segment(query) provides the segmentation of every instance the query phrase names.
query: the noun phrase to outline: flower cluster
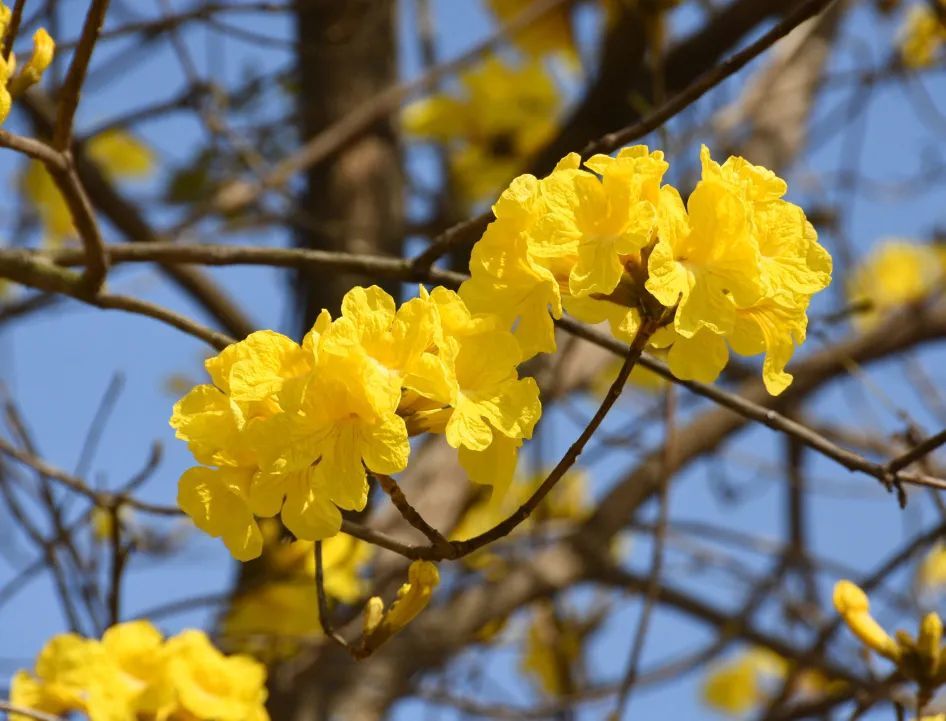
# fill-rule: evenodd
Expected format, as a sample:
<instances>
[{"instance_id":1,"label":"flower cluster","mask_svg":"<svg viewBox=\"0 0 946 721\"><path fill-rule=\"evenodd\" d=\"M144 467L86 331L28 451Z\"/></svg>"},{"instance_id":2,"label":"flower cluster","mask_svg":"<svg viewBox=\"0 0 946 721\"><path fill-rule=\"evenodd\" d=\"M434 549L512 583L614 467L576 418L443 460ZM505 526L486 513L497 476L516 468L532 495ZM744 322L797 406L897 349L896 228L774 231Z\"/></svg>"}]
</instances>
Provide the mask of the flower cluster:
<instances>
[{"instance_id":1,"label":"flower cluster","mask_svg":"<svg viewBox=\"0 0 946 721\"><path fill-rule=\"evenodd\" d=\"M490 197L521 170L524 163L549 140L555 130L555 121L560 109L560 97L552 78L539 62L533 61L514 66L497 57L490 57L461 76L458 92L437 94L409 106L404 113L404 128L419 139L443 143L449 151L450 180L465 203L474 203Z\"/></svg>"},{"instance_id":2,"label":"flower cluster","mask_svg":"<svg viewBox=\"0 0 946 721\"><path fill-rule=\"evenodd\" d=\"M11 689L11 703L22 708L58 715L81 711L92 721L125 721L163 719L170 721L269 721L266 710L265 667L247 656L223 656L200 630L187 630L167 640L148 621L134 621L117 625L107 630L99 642L70 633L54 637L41 651L32 672L21 670L14 677ZM15 721L25 721L24 717L13 714Z\"/></svg>"},{"instance_id":3,"label":"flower cluster","mask_svg":"<svg viewBox=\"0 0 946 721\"><path fill-rule=\"evenodd\" d=\"M225 649L248 653L266 662L294 655L299 650L301 640L319 637L322 632L318 616L313 543L308 541L281 542L279 524L268 518L260 524L264 540L261 562L265 568L265 583L253 585L232 599L222 621L221 644ZM360 573L373 554L373 546L340 533L324 542L322 551L325 594L329 599L349 604L354 603L366 595L366 583Z\"/></svg>"},{"instance_id":4,"label":"flower cluster","mask_svg":"<svg viewBox=\"0 0 946 721\"><path fill-rule=\"evenodd\" d=\"M43 74L52 62L55 50L55 43L45 29L40 28L33 34L33 51L27 63L17 72L17 64L15 54L11 53L8 60L0 55L0 125L5 121L11 110L13 100L42 79ZM4 3L0 2L0 37L5 38L12 13Z\"/></svg>"},{"instance_id":5,"label":"flower cluster","mask_svg":"<svg viewBox=\"0 0 946 721\"><path fill-rule=\"evenodd\" d=\"M864 646L893 662L903 677L916 683L919 691L918 707L924 707L935 691L946 683L946 647L942 646L943 624L939 615L934 612L927 613L919 624L918 635L915 639L907 631L898 630L892 638L871 615L868 597L861 588L847 580L841 580L835 586L833 594L834 606L851 631Z\"/></svg>"},{"instance_id":6,"label":"flower cluster","mask_svg":"<svg viewBox=\"0 0 946 721\"><path fill-rule=\"evenodd\" d=\"M851 275L847 289L852 304L865 306L854 318L861 326L868 327L880 320L890 311L927 298L933 291L946 285L946 252L941 248L898 239L891 239L883 242L873 250Z\"/></svg>"},{"instance_id":7,"label":"flower cluster","mask_svg":"<svg viewBox=\"0 0 946 721\"><path fill-rule=\"evenodd\" d=\"M923 0L911 6L908 12L901 32L900 43L900 59L907 68L917 69L929 67L936 61L940 49L946 42L946 23L943 18L946 13L946 0L939 0L943 15L938 12L928 0Z\"/></svg>"},{"instance_id":8,"label":"flower cluster","mask_svg":"<svg viewBox=\"0 0 946 721\"><path fill-rule=\"evenodd\" d=\"M527 175L516 178L494 207L496 220L473 249L470 278L459 292L474 313L494 309L515 332L524 358L556 350L553 321L564 311L588 323L608 321L615 336L629 342L640 330L643 318L661 326L649 341L653 347L667 349L669 367L678 378L712 382L728 361L729 348L742 355L765 354L763 378L770 393L778 394L792 381L785 368L796 346L805 340L809 298L830 283L831 257L818 243L815 231L799 207L783 199L787 184L767 170L734 156L721 165L712 160L705 146L702 151L702 177L685 205L675 187L660 184L668 166L661 152L638 146L622 149L617 157L598 155L587 160L583 170L577 154L568 155L545 179Z\"/></svg>"},{"instance_id":9,"label":"flower cluster","mask_svg":"<svg viewBox=\"0 0 946 721\"><path fill-rule=\"evenodd\" d=\"M810 296L830 282L831 261L801 209L783 199L786 184L771 172L734 157L719 166L703 148L703 176L685 206L677 189L661 183L668 166L661 152L638 146L624 149L615 157L595 155L581 169L578 155L570 154L543 180L527 174L515 179L493 207L496 218L472 250L469 279L455 292L438 286L398 306L380 287L354 288L344 297L339 319L323 311L301 344L270 330L257 332L205 362L213 383L195 387L175 405L171 423L201 465L186 471L179 481L178 503L201 530L222 539L236 559L247 560L261 555L262 537L256 518L277 516L298 539L317 540L335 535L343 525L340 509L363 510L368 499L367 473L389 475L407 468L411 434L442 433L472 481L490 486L499 503L513 478L519 449L542 413L535 379L518 377L518 365L538 353L555 351L554 322L566 310L585 322L609 321L616 338L645 341L666 353L671 371L680 378L713 381L727 362L729 347L744 355L764 353L763 378L770 393L780 393L792 379L784 370L796 345L804 340Z\"/></svg>"},{"instance_id":10,"label":"flower cluster","mask_svg":"<svg viewBox=\"0 0 946 721\"><path fill-rule=\"evenodd\" d=\"M517 367L522 359L516 340L491 313L473 314L456 293L439 287L397 307L393 298L378 287L353 288L343 299L341 316L333 321L324 310L301 344L272 331L257 332L205 362L214 385L197 386L175 405L171 423L202 465L185 472L179 483L178 503L203 531L222 538L236 559L246 560L260 555L263 540L255 517L281 516L283 523L298 539L325 539L341 530L341 509L362 510L367 502L367 472L391 475L407 467L410 433L443 433L472 481L492 485L501 496L511 480L522 440L529 438L542 411L534 378L518 378Z\"/></svg>"}]
</instances>

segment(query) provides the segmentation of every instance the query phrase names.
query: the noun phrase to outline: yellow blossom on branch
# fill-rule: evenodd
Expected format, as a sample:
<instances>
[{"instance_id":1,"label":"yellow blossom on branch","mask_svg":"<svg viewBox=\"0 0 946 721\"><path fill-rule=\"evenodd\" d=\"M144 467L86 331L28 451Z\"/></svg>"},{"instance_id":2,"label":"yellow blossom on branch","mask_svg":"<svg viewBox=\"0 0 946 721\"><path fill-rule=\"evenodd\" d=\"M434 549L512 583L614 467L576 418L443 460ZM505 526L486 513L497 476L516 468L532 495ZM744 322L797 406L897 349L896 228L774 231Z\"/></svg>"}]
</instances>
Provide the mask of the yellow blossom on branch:
<instances>
[{"instance_id":1,"label":"yellow blossom on branch","mask_svg":"<svg viewBox=\"0 0 946 721\"><path fill-rule=\"evenodd\" d=\"M52 62L55 51L55 42L44 28L38 28L33 36L33 51L28 61L16 73L17 63L15 53L10 53L9 58L0 57L0 126L4 122L11 111L13 100L30 87L40 81L45 71ZM12 15L11 11L4 3L0 2L0 38L5 38Z\"/></svg>"},{"instance_id":2,"label":"yellow blossom on branch","mask_svg":"<svg viewBox=\"0 0 946 721\"><path fill-rule=\"evenodd\" d=\"M842 580L835 585L833 599L836 610L852 632L865 647L878 653L893 662L903 677L916 683L918 687L918 705L921 709L939 688L946 684L946 648L942 646L943 624L939 614L932 612L927 614L921 619L916 639L908 631L898 630L894 639L871 617L869 601L863 590L850 581Z\"/></svg>"},{"instance_id":3,"label":"yellow blossom on branch","mask_svg":"<svg viewBox=\"0 0 946 721\"><path fill-rule=\"evenodd\" d=\"M401 586L394 601L388 609L384 609L383 602L379 597L372 597L365 608L363 633L359 643L354 649L355 655L366 656L372 653L395 634L402 630L425 609L432 597L434 591L439 584L439 573L436 565L426 561L413 561L408 570L408 582Z\"/></svg>"}]
</instances>

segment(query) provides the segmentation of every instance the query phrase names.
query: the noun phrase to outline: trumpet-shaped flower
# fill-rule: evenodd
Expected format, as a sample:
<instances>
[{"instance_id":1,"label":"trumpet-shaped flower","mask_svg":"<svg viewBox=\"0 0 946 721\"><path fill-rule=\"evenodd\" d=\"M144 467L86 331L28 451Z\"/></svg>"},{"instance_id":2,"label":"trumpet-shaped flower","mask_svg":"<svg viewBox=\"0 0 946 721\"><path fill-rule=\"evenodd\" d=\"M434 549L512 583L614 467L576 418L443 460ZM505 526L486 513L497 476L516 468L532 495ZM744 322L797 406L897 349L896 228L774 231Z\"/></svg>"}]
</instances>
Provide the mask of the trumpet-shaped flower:
<instances>
[{"instance_id":1,"label":"trumpet-shaped flower","mask_svg":"<svg viewBox=\"0 0 946 721\"><path fill-rule=\"evenodd\" d=\"M192 718L219 721L269 721L264 705L267 695L265 687L266 670L262 665L249 657L240 655L224 656L212 645L204 633L196 630L187 630L167 642L167 674L173 680L180 709Z\"/></svg>"},{"instance_id":2,"label":"trumpet-shaped flower","mask_svg":"<svg viewBox=\"0 0 946 721\"><path fill-rule=\"evenodd\" d=\"M674 329L684 337L693 337L702 327L721 335L729 334L735 325L735 305L747 307L762 296L759 249L753 238L747 204L728 184L705 174L689 198L686 215L678 191L668 186L662 190L659 240L649 257L647 289L666 307L678 306L674 318Z\"/></svg>"},{"instance_id":3,"label":"trumpet-shaped flower","mask_svg":"<svg viewBox=\"0 0 946 721\"><path fill-rule=\"evenodd\" d=\"M408 569L408 582L401 586L394 601L386 611L379 596L371 598L365 608L363 636L354 653L363 656L367 656L413 621L428 605L439 582L439 573L436 565L427 561L413 561Z\"/></svg>"},{"instance_id":4,"label":"trumpet-shaped flower","mask_svg":"<svg viewBox=\"0 0 946 721\"><path fill-rule=\"evenodd\" d=\"M866 594L856 584L843 579L835 585L833 596L834 607L851 630L864 645L895 662L900 659L901 651L897 643L874 619L870 614L870 605Z\"/></svg>"}]
</instances>

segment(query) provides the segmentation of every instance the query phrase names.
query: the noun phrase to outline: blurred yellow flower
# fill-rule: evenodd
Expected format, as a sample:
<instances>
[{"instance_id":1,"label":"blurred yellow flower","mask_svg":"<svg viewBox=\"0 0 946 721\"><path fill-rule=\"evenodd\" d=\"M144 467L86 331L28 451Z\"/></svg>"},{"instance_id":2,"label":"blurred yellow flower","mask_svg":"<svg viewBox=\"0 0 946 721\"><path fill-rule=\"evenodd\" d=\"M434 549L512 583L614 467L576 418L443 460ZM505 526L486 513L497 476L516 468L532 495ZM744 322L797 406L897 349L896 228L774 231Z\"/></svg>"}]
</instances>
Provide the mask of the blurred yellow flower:
<instances>
[{"instance_id":1,"label":"blurred yellow flower","mask_svg":"<svg viewBox=\"0 0 946 721\"><path fill-rule=\"evenodd\" d=\"M855 322L864 328L876 323L890 310L921 300L937 289L941 289L946 279L946 257L936 247L900 239L886 239L874 248L852 273L847 289L849 298L853 304L867 304L867 309L854 315Z\"/></svg>"},{"instance_id":2,"label":"blurred yellow flower","mask_svg":"<svg viewBox=\"0 0 946 721\"><path fill-rule=\"evenodd\" d=\"M24 167L19 184L22 195L35 208L43 227L44 243L53 248L60 247L64 241L76 237L70 212L66 203L44 165L40 161L31 160ZM105 176L113 181L147 177L152 172L154 165L154 155L149 147L123 130L115 129L103 132L87 141L86 150L88 157L94 161Z\"/></svg>"},{"instance_id":3,"label":"blurred yellow flower","mask_svg":"<svg viewBox=\"0 0 946 721\"><path fill-rule=\"evenodd\" d=\"M741 715L763 703L775 689L778 683L786 679L791 668L790 663L774 652L763 648L751 648L729 660L715 663L710 667L702 687L702 698L706 705L727 715ZM838 682L833 682L817 671L806 669L797 676L792 691L797 697L816 698L836 690Z\"/></svg>"},{"instance_id":4,"label":"blurred yellow flower","mask_svg":"<svg viewBox=\"0 0 946 721\"><path fill-rule=\"evenodd\" d=\"M294 655L301 646L301 642L321 635L315 582L314 543L307 541L282 542L279 538L279 526L274 520L266 519L261 525L264 541L261 562L265 568L260 574L266 581L261 585L250 587L233 599L222 621L221 636L226 648L247 653L268 662ZM373 547L348 535L340 534L323 541L324 586L328 599L353 604L365 594L368 586L360 573L373 554Z\"/></svg>"},{"instance_id":5,"label":"blurred yellow flower","mask_svg":"<svg viewBox=\"0 0 946 721\"><path fill-rule=\"evenodd\" d=\"M167 641L166 651L168 655L167 674L173 681L177 695L178 706L186 717L219 721L268 721L269 717L264 705L267 697L265 685L266 671L264 666L247 656L237 655L227 657L214 648L205 634L195 630L188 630Z\"/></svg>"},{"instance_id":6,"label":"blurred yellow flower","mask_svg":"<svg viewBox=\"0 0 946 721\"><path fill-rule=\"evenodd\" d=\"M407 132L420 139L444 143L448 149L451 179L463 201L473 203L492 197L524 167L532 155L544 145L554 132L561 103L559 92L547 71L536 61L514 66L497 57L488 57L480 64L460 76L460 86L456 92L444 92L416 102L405 109L403 122Z\"/></svg>"},{"instance_id":7,"label":"blurred yellow flower","mask_svg":"<svg viewBox=\"0 0 946 721\"><path fill-rule=\"evenodd\" d=\"M553 697L562 696L574 690L576 668L581 660L584 631L580 622L575 618L558 613L549 604L539 604L530 619L525 635L520 662L520 671L532 679L541 692Z\"/></svg>"},{"instance_id":8,"label":"blurred yellow flower","mask_svg":"<svg viewBox=\"0 0 946 721\"><path fill-rule=\"evenodd\" d=\"M938 541L924 556L916 571L916 583L921 592L932 592L941 591L946 584L946 543Z\"/></svg>"},{"instance_id":9,"label":"blurred yellow flower","mask_svg":"<svg viewBox=\"0 0 946 721\"><path fill-rule=\"evenodd\" d=\"M526 54L533 57L541 57L548 54L559 54L572 64L579 62L573 34L571 15L573 9L570 3L564 3L553 10L546 13L537 20L528 24L513 35L512 40ZM487 0L489 7L500 23L508 23L512 21L532 4L535 0Z\"/></svg>"},{"instance_id":10,"label":"blurred yellow flower","mask_svg":"<svg viewBox=\"0 0 946 721\"><path fill-rule=\"evenodd\" d=\"M903 63L907 68L917 69L929 67L936 61L939 50L946 42L946 25L926 0L921 0L910 7L900 33L900 55ZM945 10L946 2L939 0Z\"/></svg>"},{"instance_id":11,"label":"blurred yellow flower","mask_svg":"<svg viewBox=\"0 0 946 721\"><path fill-rule=\"evenodd\" d=\"M60 715L76 711L85 713L91 721L151 721L155 719L174 719L180 721L267 721L264 667L246 656L225 657L212 646L203 631L188 630L166 641L150 622L142 620L118 624L108 629L100 642L73 634L55 636L40 652L33 672L21 670L14 677L11 689L12 704L38 711ZM24 721L22 716L12 715L16 721Z\"/></svg>"},{"instance_id":12,"label":"blurred yellow flower","mask_svg":"<svg viewBox=\"0 0 946 721\"><path fill-rule=\"evenodd\" d=\"M713 665L702 685L702 697L705 704L714 709L730 715L740 715L753 708L761 702L764 696L760 681L760 669L756 658L749 653L727 662Z\"/></svg>"}]
</instances>

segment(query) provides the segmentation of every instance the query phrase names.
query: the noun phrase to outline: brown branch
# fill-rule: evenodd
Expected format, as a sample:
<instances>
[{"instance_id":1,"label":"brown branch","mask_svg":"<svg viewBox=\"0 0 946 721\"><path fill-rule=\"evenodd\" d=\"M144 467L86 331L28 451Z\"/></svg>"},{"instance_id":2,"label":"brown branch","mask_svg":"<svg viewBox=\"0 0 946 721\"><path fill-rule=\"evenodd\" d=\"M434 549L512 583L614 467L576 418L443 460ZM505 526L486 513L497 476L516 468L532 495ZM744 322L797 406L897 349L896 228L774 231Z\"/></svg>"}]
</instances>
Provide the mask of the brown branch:
<instances>
[{"instance_id":1,"label":"brown branch","mask_svg":"<svg viewBox=\"0 0 946 721\"><path fill-rule=\"evenodd\" d=\"M946 480L922 474L895 474L882 464L872 462L857 453L838 446L814 430L783 415L774 409L763 406L737 394L728 392L717 386L676 379L665 364L643 355L641 365L661 376L738 414L747 420L751 420L793 437L810 448L835 461L849 470L862 472L879 480L888 487L897 481L946 490ZM570 332L616 353L623 353L626 345L598 331L564 317L558 324Z\"/></svg>"},{"instance_id":2,"label":"brown branch","mask_svg":"<svg viewBox=\"0 0 946 721\"><path fill-rule=\"evenodd\" d=\"M64 152L70 147L72 140L73 122L83 84L85 80L92 53L102 27L109 4L109 0L93 0L86 15L81 35L65 80L59 91L59 105L52 138L54 148Z\"/></svg>"},{"instance_id":3,"label":"brown branch","mask_svg":"<svg viewBox=\"0 0 946 721\"><path fill-rule=\"evenodd\" d=\"M49 464L40 458L16 448L4 439L0 437L0 452L18 461L90 500L97 507L105 509L113 507L127 506L146 513L167 516L180 516L184 513L177 507L165 506L139 500L125 493L110 493L93 489L85 481Z\"/></svg>"},{"instance_id":4,"label":"brown branch","mask_svg":"<svg viewBox=\"0 0 946 721\"><path fill-rule=\"evenodd\" d=\"M63 717L53 715L10 703L6 701L0 700L0 710L9 714L21 716L36 721L66 721Z\"/></svg>"},{"instance_id":5,"label":"brown branch","mask_svg":"<svg viewBox=\"0 0 946 721\"><path fill-rule=\"evenodd\" d=\"M569 0L535 0L507 24L502 26L488 38L456 58L433 67L413 80L395 85L377 94L374 98L338 120L304 144L291 155L280 162L263 178L257 183L237 181L223 187L205 208L201 208L184 225L189 226L208 213L231 213L251 203L267 189L283 187L294 175L323 161L370 129L373 125L396 110L402 102L416 93L435 86L444 78L456 72L499 45L511 34L529 25Z\"/></svg>"},{"instance_id":6,"label":"brown branch","mask_svg":"<svg viewBox=\"0 0 946 721\"><path fill-rule=\"evenodd\" d=\"M48 168L53 167L64 170L68 167L62 154L43 142L34 138L18 135L0 128L0 146L14 150L36 160L43 162Z\"/></svg>"},{"instance_id":7,"label":"brown branch","mask_svg":"<svg viewBox=\"0 0 946 721\"><path fill-rule=\"evenodd\" d=\"M345 639L335 632L331 621L327 597L324 585L324 574L322 550L322 541L317 539L314 543L315 577L315 582L317 594L319 622L324 635L346 650L350 651L351 647Z\"/></svg>"},{"instance_id":8,"label":"brown branch","mask_svg":"<svg viewBox=\"0 0 946 721\"><path fill-rule=\"evenodd\" d=\"M408 523L423 534L430 542L432 546L449 558L453 552L451 544L437 529L430 525L410 503L395 479L384 474L373 473L382 489L389 497L397 510Z\"/></svg>"},{"instance_id":9,"label":"brown branch","mask_svg":"<svg viewBox=\"0 0 946 721\"><path fill-rule=\"evenodd\" d=\"M647 633L660 590L665 545L669 516L669 488L675 441L675 421L676 411L674 386L667 386L665 393L665 420L664 455L659 483L657 524L655 530L647 586L644 592L644 605L639 618L625 673L620 685L616 707L612 717L619 720L625 716L631 692L637 681Z\"/></svg>"},{"instance_id":10,"label":"brown branch","mask_svg":"<svg viewBox=\"0 0 946 721\"><path fill-rule=\"evenodd\" d=\"M643 351L652 335L659 328L659 322L649 318L644 320L636 333L632 343L624 352L624 362L593 417L542 483L524 503L506 519L485 532L464 541L455 541L451 543L458 557L465 556L494 541L507 535L531 515L535 509L558 482L576 462L590 439L598 429L622 392L633 369L640 359Z\"/></svg>"},{"instance_id":11,"label":"brown branch","mask_svg":"<svg viewBox=\"0 0 946 721\"><path fill-rule=\"evenodd\" d=\"M586 157L598 153L608 153L655 130L701 97L707 92L740 70L803 22L823 11L836 0L806 0L753 43L702 74L685 89L655 111L634 124L610 133L587 145L582 151L582 156Z\"/></svg>"},{"instance_id":12,"label":"brown branch","mask_svg":"<svg viewBox=\"0 0 946 721\"><path fill-rule=\"evenodd\" d=\"M887 465L887 470L895 474L902 469L907 467L930 453L946 443L946 428L944 430L928 438L908 451L890 461Z\"/></svg>"},{"instance_id":13,"label":"brown branch","mask_svg":"<svg viewBox=\"0 0 946 721\"><path fill-rule=\"evenodd\" d=\"M23 11L25 4L25 0L16 0L7 25L5 33L2 39L2 56L4 61L8 61L12 52L14 42L18 33Z\"/></svg>"}]
</instances>

